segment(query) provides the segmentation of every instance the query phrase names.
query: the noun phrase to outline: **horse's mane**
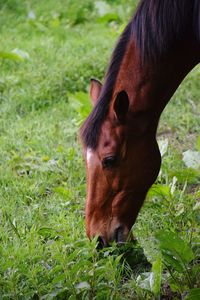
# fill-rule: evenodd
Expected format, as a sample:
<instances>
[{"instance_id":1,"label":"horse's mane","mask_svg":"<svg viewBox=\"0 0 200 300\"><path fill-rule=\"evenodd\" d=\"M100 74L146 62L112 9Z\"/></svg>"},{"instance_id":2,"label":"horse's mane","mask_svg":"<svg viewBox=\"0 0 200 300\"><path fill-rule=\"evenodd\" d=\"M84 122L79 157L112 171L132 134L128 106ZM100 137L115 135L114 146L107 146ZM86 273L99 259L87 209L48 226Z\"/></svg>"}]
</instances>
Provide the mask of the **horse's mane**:
<instances>
[{"instance_id":1,"label":"horse's mane","mask_svg":"<svg viewBox=\"0 0 200 300\"><path fill-rule=\"evenodd\" d=\"M173 45L177 40L181 40L189 31L193 32L195 37L200 41L200 0L141 0L135 14L123 32L113 52L109 66L104 80L104 84L98 101L90 114L82 126L81 131L81 137L84 144L88 147L95 149L97 146L99 134L101 126L107 115L117 75L128 44L132 38L134 39L141 57L141 62L149 61L155 63L162 58Z\"/></svg>"},{"instance_id":2,"label":"horse's mane","mask_svg":"<svg viewBox=\"0 0 200 300\"><path fill-rule=\"evenodd\" d=\"M113 89L122 60L125 53L126 47L128 42L131 35L131 28L132 22L130 22L125 29L120 38L113 52L109 66L104 80L104 84L101 91L100 96L97 103L94 107L92 111L84 123L81 128L81 137L84 144L88 147L95 149L98 139L99 133L101 126L107 115L110 101L112 96Z\"/></svg>"},{"instance_id":3,"label":"horse's mane","mask_svg":"<svg viewBox=\"0 0 200 300\"><path fill-rule=\"evenodd\" d=\"M200 39L200 0L143 0L140 3L133 19L133 33L135 37L138 49L139 48L141 57L143 61L149 60L155 62L166 54L169 49L180 40L182 40L187 33L193 33Z\"/></svg>"}]
</instances>

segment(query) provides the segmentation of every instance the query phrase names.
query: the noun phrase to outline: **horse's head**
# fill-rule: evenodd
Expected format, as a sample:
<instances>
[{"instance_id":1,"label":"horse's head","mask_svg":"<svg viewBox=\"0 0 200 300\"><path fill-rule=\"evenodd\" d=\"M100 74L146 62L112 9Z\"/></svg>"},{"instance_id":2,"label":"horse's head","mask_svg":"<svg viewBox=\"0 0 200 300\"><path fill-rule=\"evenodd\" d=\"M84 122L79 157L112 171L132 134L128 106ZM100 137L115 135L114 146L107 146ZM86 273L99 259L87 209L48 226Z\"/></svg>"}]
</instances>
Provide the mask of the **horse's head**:
<instances>
[{"instance_id":1,"label":"horse's head","mask_svg":"<svg viewBox=\"0 0 200 300\"><path fill-rule=\"evenodd\" d=\"M158 174L160 166L160 155L155 137L155 133L154 126L148 117L142 112L134 115L131 111L131 104L125 89L113 94L107 116L101 126L98 139L98 143L95 149L83 145L86 164L87 174L86 226L87 236L91 238L95 236L99 236L99 241L102 246L108 245L109 242L114 241L121 243L125 242L132 226L142 205L149 188L155 180ZM93 103L98 101L99 95L101 91L101 84L97 81L91 81L90 94Z\"/></svg>"}]
</instances>

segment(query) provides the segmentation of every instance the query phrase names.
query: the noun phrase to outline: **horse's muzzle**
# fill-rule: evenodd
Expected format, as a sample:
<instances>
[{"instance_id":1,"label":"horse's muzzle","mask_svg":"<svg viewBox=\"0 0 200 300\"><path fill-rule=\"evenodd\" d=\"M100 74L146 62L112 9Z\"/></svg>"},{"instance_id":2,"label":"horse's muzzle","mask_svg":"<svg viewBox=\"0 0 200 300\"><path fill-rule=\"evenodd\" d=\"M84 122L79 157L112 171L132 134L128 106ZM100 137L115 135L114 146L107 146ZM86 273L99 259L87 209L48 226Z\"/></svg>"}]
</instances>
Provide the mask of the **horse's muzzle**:
<instances>
[{"instance_id":1,"label":"horse's muzzle","mask_svg":"<svg viewBox=\"0 0 200 300\"><path fill-rule=\"evenodd\" d=\"M104 237L103 236L99 236L97 240L97 249L101 249L108 246L113 242L115 242L118 244L116 245L121 245L125 243L127 239L127 234L125 234L126 231L122 225L121 225L117 227L111 235L109 240L108 240Z\"/></svg>"},{"instance_id":2,"label":"horse's muzzle","mask_svg":"<svg viewBox=\"0 0 200 300\"><path fill-rule=\"evenodd\" d=\"M125 233L125 230L123 226L120 226L116 228L114 232L113 238L113 242L114 240L118 245L123 244L126 242L127 236Z\"/></svg>"}]
</instances>

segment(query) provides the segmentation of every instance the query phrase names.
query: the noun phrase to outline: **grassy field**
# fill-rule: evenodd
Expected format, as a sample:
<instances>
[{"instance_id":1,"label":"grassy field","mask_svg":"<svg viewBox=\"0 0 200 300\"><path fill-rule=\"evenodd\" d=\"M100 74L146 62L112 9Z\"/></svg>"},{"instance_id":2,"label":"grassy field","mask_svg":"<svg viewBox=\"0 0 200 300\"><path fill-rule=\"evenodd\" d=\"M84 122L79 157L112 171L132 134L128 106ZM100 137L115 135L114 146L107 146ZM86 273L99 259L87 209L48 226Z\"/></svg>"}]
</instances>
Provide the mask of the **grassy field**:
<instances>
[{"instance_id":1,"label":"grassy field","mask_svg":"<svg viewBox=\"0 0 200 300\"><path fill-rule=\"evenodd\" d=\"M163 161L160 175L149 193L145 204L133 228L137 242L118 248L114 245L100 252L95 251L96 241L89 242L84 233L85 172L78 135L78 128L91 109L87 93L90 76L102 79L115 42L128 20L137 1L124 0L108 1L45 0L39 1L6 0L0 2L0 176L0 299L100 299L200 299L200 165L199 161L200 151L200 70L199 65L188 75L174 96L161 118L158 135L163 154Z\"/></svg>"}]
</instances>

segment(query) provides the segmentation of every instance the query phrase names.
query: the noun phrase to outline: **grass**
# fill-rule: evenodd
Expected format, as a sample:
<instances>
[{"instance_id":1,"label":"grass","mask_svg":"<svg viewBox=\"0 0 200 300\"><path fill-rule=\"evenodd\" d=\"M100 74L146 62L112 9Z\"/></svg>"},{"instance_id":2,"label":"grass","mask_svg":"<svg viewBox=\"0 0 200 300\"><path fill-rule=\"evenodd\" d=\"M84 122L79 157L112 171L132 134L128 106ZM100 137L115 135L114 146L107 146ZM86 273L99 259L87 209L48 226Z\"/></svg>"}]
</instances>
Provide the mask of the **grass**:
<instances>
[{"instance_id":1,"label":"grass","mask_svg":"<svg viewBox=\"0 0 200 300\"><path fill-rule=\"evenodd\" d=\"M199 65L187 76L162 115L157 138L168 142L160 174L157 181L151 190L133 229L138 242L128 244L122 249L112 247L97 254L95 240L90 242L86 239L84 226L85 175L80 146L77 135L80 124L88 113L90 108L87 92L90 77L102 78L115 42L133 10L133 1L109 1L99 4L104 13L92 1L88 0L81 4L77 1L36 1L8 0L0 3L0 29L1 33L0 60L1 69L0 78L0 215L0 299L159 299L161 294L163 299L180 299L199 290L191 291L200 287L199 243L200 195L200 176L199 169L187 168L182 159L182 153L187 150L200 151L199 119L200 103L199 74ZM174 257L173 248L167 250L158 233L160 229L169 239L174 239L186 249L188 254L192 250L191 259L185 257L179 249L175 249L179 255L175 260L168 261L166 253ZM153 286L148 285L152 274L157 276Z\"/></svg>"}]
</instances>

